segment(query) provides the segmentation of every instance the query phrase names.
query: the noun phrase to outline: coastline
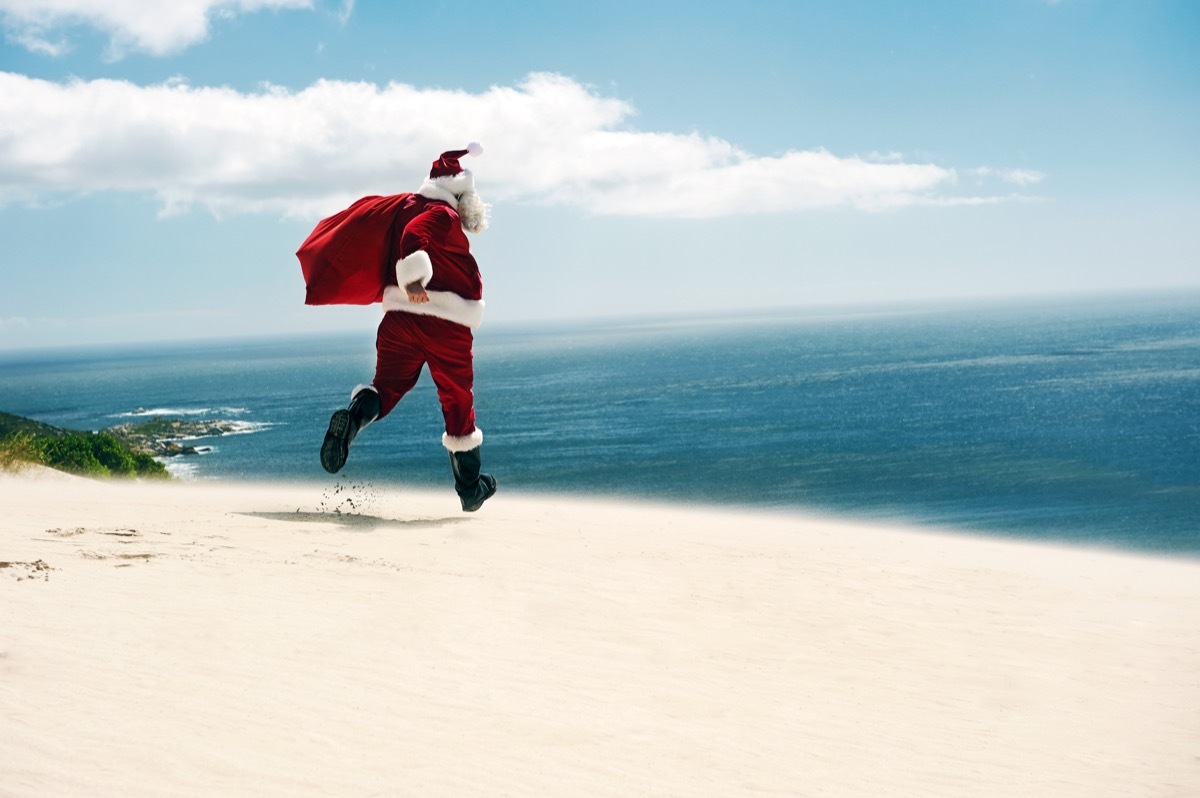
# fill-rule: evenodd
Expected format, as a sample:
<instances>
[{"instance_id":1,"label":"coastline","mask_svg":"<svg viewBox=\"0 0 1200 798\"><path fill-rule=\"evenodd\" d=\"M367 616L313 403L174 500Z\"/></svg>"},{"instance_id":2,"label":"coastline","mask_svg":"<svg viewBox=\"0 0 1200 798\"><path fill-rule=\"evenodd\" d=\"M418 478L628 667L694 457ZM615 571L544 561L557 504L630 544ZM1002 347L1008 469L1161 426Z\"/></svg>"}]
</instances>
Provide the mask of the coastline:
<instances>
[{"instance_id":1,"label":"coastline","mask_svg":"<svg viewBox=\"0 0 1200 798\"><path fill-rule=\"evenodd\" d=\"M353 512L322 484L106 483L33 469L0 477L6 513L0 532L0 706L0 764L6 795L393 794L624 795L848 794L859 795L1188 795L1198 784L1200 561L766 512L501 493L476 514L460 514L452 491L391 490L357 495Z\"/></svg>"},{"instance_id":2,"label":"coastline","mask_svg":"<svg viewBox=\"0 0 1200 798\"><path fill-rule=\"evenodd\" d=\"M929 308L926 314L807 313L722 320L720 324L564 323L560 328L491 329L479 339L478 415L488 435L486 461L508 487L738 506L794 508L977 532L1118 546L1140 551L1200 555L1200 497L1194 424L1198 352L1196 305L1175 297L1109 298L1094 304L984 306ZM0 386L8 410L63 427L92 430L160 415L253 424L258 431L190 442L208 450L199 456L169 458L170 471L185 478L278 481L325 478L314 455L333 411L372 368L371 336L295 337L51 353L1 359ZM448 478L434 387L426 379L411 402L356 441L350 469L376 482L442 486Z\"/></svg>"}]
</instances>

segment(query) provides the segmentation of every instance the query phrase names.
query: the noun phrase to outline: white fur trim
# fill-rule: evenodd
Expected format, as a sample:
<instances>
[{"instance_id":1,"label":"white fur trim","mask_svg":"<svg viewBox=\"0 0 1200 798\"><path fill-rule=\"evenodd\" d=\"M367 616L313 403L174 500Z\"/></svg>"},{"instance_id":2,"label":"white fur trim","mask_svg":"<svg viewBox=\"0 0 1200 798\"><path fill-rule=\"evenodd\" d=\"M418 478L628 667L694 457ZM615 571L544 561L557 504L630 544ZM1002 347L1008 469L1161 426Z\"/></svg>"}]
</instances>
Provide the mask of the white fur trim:
<instances>
[{"instance_id":1,"label":"white fur trim","mask_svg":"<svg viewBox=\"0 0 1200 798\"><path fill-rule=\"evenodd\" d=\"M449 204L452 208L457 208L457 198L454 193L443 187L437 184L431 179L427 179L419 188L417 193L430 199L443 201Z\"/></svg>"},{"instance_id":2,"label":"white fur trim","mask_svg":"<svg viewBox=\"0 0 1200 798\"><path fill-rule=\"evenodd\" d=\"M375 386L367 384L358 384L351 393L351 403L357 395L364 390L368 390L376 392L378 396L378 390Z\"/></svg>"},{"instance_id":3,"label":"white fur trim","mask_svg":"<svg viewBox=\"0 0 1200 798\"><path fill-rule=\"evenodd\" d=\"M452 292L440 291L428 291L429 303L411 303L406 292L402 286L389 286L385 289L382 304L384 311L399 311L442 318L474 329L480 327L484 308L484 300L468 300Z\"/></svg>"},{"instance_id":4,"label":"white fur trim","mask_svg":"<svg viewBox=\"0 0 1200 798\"><path fill-rule=\"evenodd\" d=\"M431 260L427 252L423 250L418 250L396 262L396 274L399 285L402 287L415 281L420 280L422 286L427 285L433 275L433 268Z\"/></svg>"},{"instance_id":5,"label":"white fur trim","mask_svg":"<svg viewBox=\"0 0 1200 798\"><path fill-rule=\"evenodd\" d=\"M426 178L416 193L429 198L446 202L457 209L457 196L468 191L474 191L474 182L473 175L470 170L465 169L457 175L434 178Z\"/></svg>"},{"instance_id":6,"label":"white fur trim","mask_svg":"<svg viewBox=\"0 0 1200 798\"><path fill-rule=\"evenodd\" d=\"M467 436L452 436L447 433L443 433L442 440L443 445L449 452L464 452L472 450L479 447L482 443L483 439L483 433L481 429L477 428L472 433Z\"/></svg>"}]
</instances>

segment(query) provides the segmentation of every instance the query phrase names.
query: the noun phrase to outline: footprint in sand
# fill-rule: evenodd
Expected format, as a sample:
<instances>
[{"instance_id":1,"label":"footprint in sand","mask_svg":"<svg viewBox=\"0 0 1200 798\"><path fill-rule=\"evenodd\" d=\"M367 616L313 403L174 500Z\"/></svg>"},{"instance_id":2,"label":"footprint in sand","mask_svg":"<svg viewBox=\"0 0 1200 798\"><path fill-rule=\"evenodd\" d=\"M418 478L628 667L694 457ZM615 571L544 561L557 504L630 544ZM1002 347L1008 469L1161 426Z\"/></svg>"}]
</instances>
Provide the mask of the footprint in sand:
<instances>
[{"instance_id":1,"label":"footprint in sand","mask_svg":"<svg viewBox=\"0 0 1200 798\"><path fill-rule=\"evenodd\" d=\"M43 560L39 559L31 562L15 561L0 561L0 570L13 575L17 581L22 581L40 578L44 581L48 581L50 571L55 570Z\"/></svg>"}]
</instances>

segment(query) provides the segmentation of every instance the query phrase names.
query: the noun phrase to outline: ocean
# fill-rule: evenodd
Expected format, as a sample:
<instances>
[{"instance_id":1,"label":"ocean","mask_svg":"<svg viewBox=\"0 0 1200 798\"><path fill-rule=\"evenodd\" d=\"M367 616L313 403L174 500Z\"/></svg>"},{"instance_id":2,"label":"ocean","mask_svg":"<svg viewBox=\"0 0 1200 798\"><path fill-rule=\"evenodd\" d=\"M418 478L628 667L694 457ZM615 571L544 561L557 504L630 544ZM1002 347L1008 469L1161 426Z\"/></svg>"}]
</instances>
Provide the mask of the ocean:
<instances>
[{"instance_id":1,"label":"ocean","mask_svg":"<svg viewBox=\"0 0 1200 798\"><path fill-rule=\"evenodd\" d=\"M505 492L589 494L823 514L1188 556L1200 555L1200 293L865 308L812 308L745 316L483 326L476 335L476 409L485 436L484 463ZM205 453L171 461L170 469L185 480L293 480L400 490L406 485L452 489L436 393L427 374L390 416L362 432L341 475L324 473L316 456L331 412L373 376L373 329L351 334L0 352L0 409L55 425L92 430L151 416L236 420L239 432L195 442Z\"/></svg>"}]
</instances>

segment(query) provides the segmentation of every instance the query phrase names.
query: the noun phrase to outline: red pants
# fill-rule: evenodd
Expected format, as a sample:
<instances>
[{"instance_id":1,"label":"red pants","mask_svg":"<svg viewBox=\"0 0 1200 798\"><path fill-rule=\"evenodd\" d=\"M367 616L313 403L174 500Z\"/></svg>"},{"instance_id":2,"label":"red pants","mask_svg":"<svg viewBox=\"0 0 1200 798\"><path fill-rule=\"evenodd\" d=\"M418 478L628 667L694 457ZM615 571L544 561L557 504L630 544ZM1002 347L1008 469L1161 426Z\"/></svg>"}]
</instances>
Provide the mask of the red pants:
<instances>
[{"instance_id":1,"label":"red pants","mask_svg":"<svg viewBox=\"0 0 1200 798\"><path fill-rule=\"evenodd\" d=\"M475 416L473 404L473 336L470 328L441 318L398 311L386 312L378 330L376 371L373 384L381 399L380 419L386 416L417 382L423 365L427 364L441 402L447 436L466 437L475 432Z\"/></svg>"}]
</instances>

